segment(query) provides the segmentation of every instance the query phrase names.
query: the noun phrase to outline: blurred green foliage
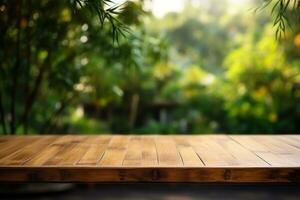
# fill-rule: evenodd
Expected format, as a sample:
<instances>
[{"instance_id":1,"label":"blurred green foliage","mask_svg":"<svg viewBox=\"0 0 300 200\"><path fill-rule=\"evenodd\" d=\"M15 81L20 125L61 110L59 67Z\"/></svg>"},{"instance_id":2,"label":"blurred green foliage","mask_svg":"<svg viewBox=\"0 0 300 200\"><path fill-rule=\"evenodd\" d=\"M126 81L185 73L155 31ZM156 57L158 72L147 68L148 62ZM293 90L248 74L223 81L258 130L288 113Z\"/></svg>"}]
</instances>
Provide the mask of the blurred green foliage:
<instances>
[{"instance_id":1,"label":"blurred green foliage","mask_svg":"<svg viewBox=\"0 0 300 200\"><path fill-rule=\"evenodd\" d=\"M245 12L244 9L260 7L260 1L252 1L240 10L233 11L229 4L213 0L195 5L188 0L181 12L168 14L162 18L157 18L144 9L144 1L133 1L123 5L114 18L130 29L130 33L118 38L118 43L112 40L112 29L110 21L99 22L99 16L84 6L74 10L68 1L30 1L26 3L21 1L0 2L1 43L0 54L1 65L0 78L0 102L1 126L0 133L12 134L45 133L156 133L167 134L184 133L189 134L212 133L297 133L300 129L300 26L296 24L293 29L286 29L286 37L276 40L269 8L256 14L251 11Z\"/></svg>"}]
</instances>

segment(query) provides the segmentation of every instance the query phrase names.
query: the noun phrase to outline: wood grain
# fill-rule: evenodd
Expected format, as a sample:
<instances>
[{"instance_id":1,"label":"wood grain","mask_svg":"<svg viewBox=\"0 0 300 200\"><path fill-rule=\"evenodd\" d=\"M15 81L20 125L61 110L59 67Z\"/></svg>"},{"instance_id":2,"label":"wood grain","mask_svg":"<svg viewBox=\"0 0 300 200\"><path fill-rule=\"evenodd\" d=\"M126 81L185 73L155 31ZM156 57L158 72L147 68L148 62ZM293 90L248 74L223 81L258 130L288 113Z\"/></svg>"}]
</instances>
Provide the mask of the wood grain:
<instances>
[{"instance_id":1,"label":"wood grain","mask_svg":"<svg viewBox=\"0 0 300 200\"><path fill-rule=\"evenodd\" d=\"M155 142L156 140L156 146L159 163L160 166L182 166L183 164L179 153L177 150L176 144L172 137L171 138L167 136L157 136Z\"/></svg>"},{"instance_id":2,"label":"wood grain","mask_svg":"<svg viewBox=\"0 0 300 200\"><path fill-rule=\"evenodd\" d=\"M128 136L119 135L80 136L70 135L64 136L8 136L0 137L0 182L230 182L234 183L251 182L300 182L300 135L278 135L274 136L258 135L198 135L194 136L188 135L174 136L176 135L162 136L154 135L140 136L132 135Z\"/></svg>"},{"instance_id":3,"label":"wood grain","mask_svg":"<svg viewBox=\"0 0 300 200\"><path fill-rule=\"evenodd\" d=\"M124 136L116 136L112 138L108 147L105 152L103 157L100 162L100 166L122 166L123 162L126 152L128 145L128 144L130 137Z\"/></svg>"}]
</instances>

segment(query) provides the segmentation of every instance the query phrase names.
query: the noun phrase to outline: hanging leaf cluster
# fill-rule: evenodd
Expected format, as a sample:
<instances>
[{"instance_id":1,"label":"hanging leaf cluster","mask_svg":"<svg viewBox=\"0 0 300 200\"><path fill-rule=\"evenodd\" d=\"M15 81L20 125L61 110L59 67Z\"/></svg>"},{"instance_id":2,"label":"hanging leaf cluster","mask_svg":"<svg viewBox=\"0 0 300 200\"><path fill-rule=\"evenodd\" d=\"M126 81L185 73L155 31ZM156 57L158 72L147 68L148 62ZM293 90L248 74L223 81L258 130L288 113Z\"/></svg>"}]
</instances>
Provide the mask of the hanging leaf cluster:
<instances>
[{"instance_id":1,"label":"hanging leaf cluster","mask_svg":"<svg viewBox=\"0 0 300 200\"><path fill-rule=\"evenodd\" d=\"M271 7L271 14L274 18L273 23L274 28L275 26L276 32L276 38L279 39L283 38L286 32L287 28L291 28L293 27L292 23L299 23L300 21L300 0L265 0L262 6L257 9L263 9L267 7Z\"/></svg>"}]
</instances>

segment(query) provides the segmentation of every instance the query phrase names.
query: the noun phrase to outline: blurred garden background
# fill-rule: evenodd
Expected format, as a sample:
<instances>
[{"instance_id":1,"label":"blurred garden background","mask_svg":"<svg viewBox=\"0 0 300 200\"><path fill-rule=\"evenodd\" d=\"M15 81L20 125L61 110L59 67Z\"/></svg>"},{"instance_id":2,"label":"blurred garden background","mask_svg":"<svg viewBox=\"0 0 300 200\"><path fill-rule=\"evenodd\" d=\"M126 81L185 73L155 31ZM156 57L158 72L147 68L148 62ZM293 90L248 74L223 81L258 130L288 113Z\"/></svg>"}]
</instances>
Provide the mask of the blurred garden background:
<instances>
[{"instance_id":1,"label":"blurred garden background","mask_svg":"<svg viewBox=\"0 0 300 200\"><path fill-rule=\"evenodd\" d=\"M264 0L160 0L104 1L66 0L61 1L47 0L0 0L0 9L1 38L0 45L0 134L63 134L67 133L90 134L112 133L125 134L157 134L254 133L299 133L300 129L300 25L299 17L282 25L272 6L264 6ZM294 15L295 10L289 4L282 18ZM92 6L107 8L106 12L101 13Z\"/></svg>"}]
</instances>

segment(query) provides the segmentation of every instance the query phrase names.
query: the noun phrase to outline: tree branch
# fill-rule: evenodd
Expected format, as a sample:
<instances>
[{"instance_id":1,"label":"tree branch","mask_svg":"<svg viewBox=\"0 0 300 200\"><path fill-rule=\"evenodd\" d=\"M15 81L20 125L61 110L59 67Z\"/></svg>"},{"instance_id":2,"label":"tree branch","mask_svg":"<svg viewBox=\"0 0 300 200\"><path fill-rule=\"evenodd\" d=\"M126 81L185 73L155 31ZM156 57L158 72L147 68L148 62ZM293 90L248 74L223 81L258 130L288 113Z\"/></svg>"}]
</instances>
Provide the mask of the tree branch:
<instances>
[{"instance_id":1,"label":"tree branch","mask_svg":"<svg viewBox=\"0 0 300 200\"><path fill-rule=\"evenodd\" d=\"M2 101L2 93L0 90L0 115L3 132L4 135L8 134L7 133L5 119L5 113Z\"/></svg>"},{"instance_id":2,"label":"tree branch","mask_svg":"<svg viewBox=\"0 0 300 200\"><path fill-rule=\"evenodd\" d=\"M11 134L15 134L16 124L16 115L15 110L16 106L15 101L16 103L16 97L18 82L18 74L20 66L20 50L21 30L21 21L22 9L21 9L23 0L22 2L22 0L17 4L17 31L16 50L16 62L13 68L12 73L13 78L12 79L11 97L10 114L11 114L10 129Z\"/></svg>"},{"instance_id":3,"label":"tree branch","mask_svg":"<svg viewBox=\"0 0 300 200\"><path fill-rule=\"evenodd\" d=\"M31 111L32 107L35 102L37 98L38 92L39 94L39 89L41 85L44 78L45 74L47 70L47 65L51 60L51 52L49 52L49 54L45 61L41 67L39 71L39 73L35 81L32 91L26 100L24 112L22 119L22 124L28 123L28 118Z\"/></svg>"},{"instance_id":4,"label":"tree branch","mask_svg":"<svg viewBox=\"0 0 300 200\"><path fill-rule=\"evenodd\" d=\"M31 27L28 25L26 29L26 57L27 65L25 75L25 89L24 87L25 94L25 98L28 99L29 97L29 92L30 78L31 60ZM29 24L32 13L32 0L28 0L28 4L27 2L28 7L28 11L26 17L27 22L28 22ZM28 130L28 119L26 118L24 122L23 131L24 129L24 134L27 134Z\"/></svg>"},{"instance_id":5,"label":"tree branch","mask_svg":"<svg viewBox=\"0 0 300 200\"><path fill-rule=\"evenodd\" d=\"M39 93L39 89L42 84L43 81L46 73L51 67L52 56L52 52L53 48L57 48L57 44L60 40L63 35L66 34L64 30L60 31L57 37L50 47L49 46L48 52L49 52L47 57L40 68L36 79L35 80L32 91L31 91L26 99L24 111L20 125L23 125L27 123L26 127L27 125L28 127L28 118L32 109L33 106L37 99Z\"/></svg>"}]
</instances>

